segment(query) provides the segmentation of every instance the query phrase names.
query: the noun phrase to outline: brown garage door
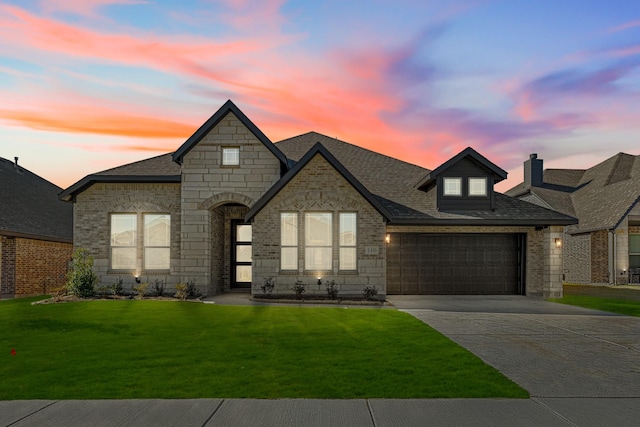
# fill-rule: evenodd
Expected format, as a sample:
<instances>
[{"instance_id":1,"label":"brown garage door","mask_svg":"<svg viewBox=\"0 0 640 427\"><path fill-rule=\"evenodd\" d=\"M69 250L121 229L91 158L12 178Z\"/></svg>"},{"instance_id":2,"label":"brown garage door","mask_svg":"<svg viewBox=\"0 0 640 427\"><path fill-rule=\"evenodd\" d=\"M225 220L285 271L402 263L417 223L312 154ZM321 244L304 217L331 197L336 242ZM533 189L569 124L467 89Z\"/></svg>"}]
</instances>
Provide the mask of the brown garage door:
<instances>
[{"instance_id":1,"label":"brown garage door","mask_svg":"<svg viewBox=\"0 0 640 427\"><path fill-rule=\"evenodd\" d=\"M392 233L387 248L387 293L392 294L486 294L490 295L511 294L524 294L524 260L525 234L433 234L411 233Z\"/></svg>"}]
</instances>

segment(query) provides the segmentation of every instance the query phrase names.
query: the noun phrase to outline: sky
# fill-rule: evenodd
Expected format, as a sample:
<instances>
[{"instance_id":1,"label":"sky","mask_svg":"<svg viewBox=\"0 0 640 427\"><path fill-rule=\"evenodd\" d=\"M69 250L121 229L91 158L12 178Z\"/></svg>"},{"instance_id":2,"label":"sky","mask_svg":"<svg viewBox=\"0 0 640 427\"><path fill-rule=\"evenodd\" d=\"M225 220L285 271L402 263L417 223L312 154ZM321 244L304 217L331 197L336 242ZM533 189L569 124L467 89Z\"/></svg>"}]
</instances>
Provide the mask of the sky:
<instances>
[{"instance_id":1,"label":"sky","mask_svg":"<svg viewBox=\"0 0 640 427\"><path fill-rule=\"evenodd\" d=\"M522 181L522 162L535 152L547 168L588 168L620 152L640 155L640 3L636 0L492 0L444 1L412 0L375 1L197 0L0 0L0 158L19 158L20 165L64 188L92 173L175 150L226 101L230 99L274 142L313 130L432 170L469 145L509 173L509 179L495 187L502 192Z\"/></svg>"}]
</instances>

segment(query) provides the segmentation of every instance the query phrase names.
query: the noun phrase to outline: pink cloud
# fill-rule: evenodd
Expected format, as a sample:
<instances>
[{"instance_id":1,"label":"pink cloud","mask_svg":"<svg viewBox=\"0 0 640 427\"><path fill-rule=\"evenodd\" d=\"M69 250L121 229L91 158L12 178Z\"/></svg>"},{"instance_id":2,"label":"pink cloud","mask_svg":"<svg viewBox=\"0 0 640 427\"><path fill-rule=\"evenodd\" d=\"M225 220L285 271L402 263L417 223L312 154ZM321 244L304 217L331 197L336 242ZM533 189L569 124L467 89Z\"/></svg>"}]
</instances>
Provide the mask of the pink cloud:
<instances>
[{"instance_id":1,"label":"pink cloud","mask_svg":"<svg viewBox=\"0 0 640 427\"><path fill-rule=\"evenodd\" d=\"M40 5L45 13L60 12L70 13L79 15L93 17L97 16L97 10L105 6L116 5L126 5L147 4L151 3L149 1L139 0L41 0Z\"/></svg>"}]
</instances>

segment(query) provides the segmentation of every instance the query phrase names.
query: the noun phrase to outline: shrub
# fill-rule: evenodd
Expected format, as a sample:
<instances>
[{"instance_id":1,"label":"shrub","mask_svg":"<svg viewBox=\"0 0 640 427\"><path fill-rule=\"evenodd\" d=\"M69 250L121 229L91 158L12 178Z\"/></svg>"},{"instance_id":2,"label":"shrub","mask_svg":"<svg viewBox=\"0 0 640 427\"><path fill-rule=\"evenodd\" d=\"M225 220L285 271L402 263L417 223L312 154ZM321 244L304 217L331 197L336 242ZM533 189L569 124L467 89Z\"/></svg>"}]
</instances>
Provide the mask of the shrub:
<instances>
[{"instance_id":1,"label":"shrub","mask_svg":"<svg viewBox=\"0 0 640 427\"><path fill-rule=\"evenodd\" d=\"M188 298L194 298L198 296L197 289L195 285L195 280L191 279L185 283L176 284L176 288L177 292L173 296L177 298L184 301Z\"/></svg>"},{"instance_id":2,"label":"shrub","mask_svg":"<svg viewBox=\"0 0 640 427\"><path fill-rule=\"evenodd\" d=\"M146 283L141 283L136 286L135 285L132 289L139 294L137 296L141 301L144 297L144 295L149 284L149 283L144 282Z\"/></svg>"},{"instance_id":3,"label":"shrub","mask_svg":"<svg viewBox=\"0 0 640 427\"><path fill-rule=\"evenodd\" d=\"M333 280L325 282L326 290L327 294L330 299L337 299L338 297L339 290L338 285L334 282L336 281Z\"/></svg>"},{"instance_id":4,"label":"shrub","mask_svg":"<svg viewBox=\"0 0 640 427\"><path fill-rule=\"evenodd\" d=\"M275 279L272 277L265 277L263 283L263 284L260 288L262 291L264 295L270 295L274 289L275 285Z\"/></svg>"},{"instance_id":5,"label":"shrub","mask_svg":"<svg viewBox=\"0 0 640 427\"><path fill-rule=\"evenodd\" d=\"M72 259L71 268L67 275L66 287L68 292L73 295L83 298L88 298L95 295L96 286L98 282L98 278L96 274L93 270L93 258L87 249L78 248L73 252Z\"/></svg>"},{"instance_id":6,"label":"shrub","mask_svg":"<svg viewBox=\"0 0 640 427\"><path fill-rule=\"evenodd\" d=\"M366 286L363 290L363 297L368 300L374 300L378 292L375 286Z\"/></svg>"},{"instance_id":7,"label":"shrub","mask_svg":"<svg viewBox=\"0 0 640 427\"><path fill-rule=\"evenodd\" d=\"M293 291L297 299L301 299L306 290L306 288L304 284L301 280L297 280L294 284L292 288Z\"/></svg>"}]
</instances>

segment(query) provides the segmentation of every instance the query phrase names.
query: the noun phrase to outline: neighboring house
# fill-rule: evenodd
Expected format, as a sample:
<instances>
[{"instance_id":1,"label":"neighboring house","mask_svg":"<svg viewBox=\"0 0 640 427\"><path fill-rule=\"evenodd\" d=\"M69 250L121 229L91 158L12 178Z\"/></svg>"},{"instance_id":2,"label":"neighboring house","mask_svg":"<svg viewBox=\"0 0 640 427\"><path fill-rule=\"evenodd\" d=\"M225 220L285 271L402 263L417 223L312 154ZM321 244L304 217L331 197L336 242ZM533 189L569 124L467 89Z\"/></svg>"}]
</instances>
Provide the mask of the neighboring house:
<instances>
[{"instance_id":1,"label":"neighboring house","mask_svg":"<svg viewBox=\"0 0 640 427\"><path fill-rule=\"evenodd\" d=\"M341 296L361 295L365 287L375 287L382 298L387 294L520 294L557 297L562 294L562 250L556 246L565 225L576 223L572 217L494 192L494 184L506 178L506 173L470 147L432 171L316 133L308 133L274 144L229 100L175 152L90 175L65 190L59 197L74 203L74 246L89 249L95 258L95 269L105 285L122 276L128 286L134 283L134 275L144 281L165 280L169 286L192 279L200 291L207 295L240 290L261 294L260 286L267 277L276 281L275 293L289 294L297 279L307 285L307 294L326 294L324 283L334 280L339 286Z\"/></svg>"},{"instance_id":2,"label":"neighboring house","mask_svg":"<svg viewBox=\"0 0 640 427\"><path fill-rule=\"evenodd\" d=\"M58 194L62 189L18 165L18 158L13 162L0 157L0 291L3 298L41 294L45 294L64 285L67 266L72 254L72 207L58 199Z\"/></svg>"},{"instance_id":3,"label":"neighboring house","mask_svg":"<svg viewBox=\"0 0 640 427\"><path fill-rule=\"evenodd\" d=\"M560 169L543 170L543 160L532 154L524 163L524 182L509 190L506 194L573 216L579 220L579 224L565 227L564 272L566 281L576 283L598 283L625 284L631 281L636 283L640 281L640 199L640 156L619 153L614 156L586 170Z\"/></svg>"}]
</instances>

